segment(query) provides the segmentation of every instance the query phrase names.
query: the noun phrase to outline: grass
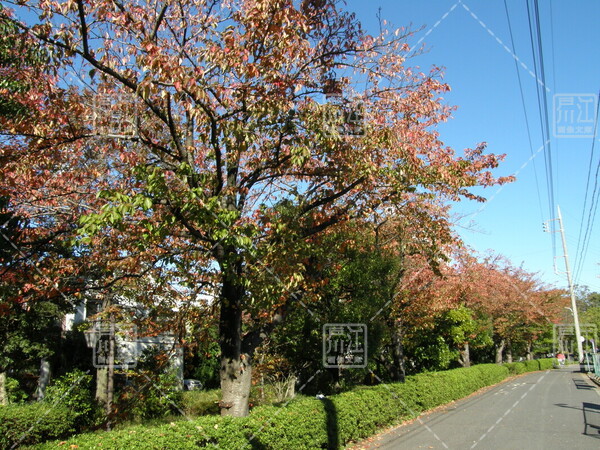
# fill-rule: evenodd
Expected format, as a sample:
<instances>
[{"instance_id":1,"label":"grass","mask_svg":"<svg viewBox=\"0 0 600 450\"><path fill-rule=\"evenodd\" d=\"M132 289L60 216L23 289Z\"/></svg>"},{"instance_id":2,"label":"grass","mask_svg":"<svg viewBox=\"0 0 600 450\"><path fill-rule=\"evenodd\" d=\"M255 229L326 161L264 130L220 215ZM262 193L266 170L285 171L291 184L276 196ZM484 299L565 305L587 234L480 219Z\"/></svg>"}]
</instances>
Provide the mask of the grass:
<instances>
[{"instance_id":1,"label":"grass","mask_svg":"<svg viewBox=\"0 0 600 450\"><path fill-rule=\"evenodd\" d=\"M220 411L218 405L221 395L220 389L214 389L205 391L185 391L183 394L183 404L182 409L187 417L194 417L208 415L219 415ZM265 405L275 405L287 402L287 399L281 395L281 386L267 384L262 386L258 385L251 388L249 403L253 407Z\"/></svg>"},{"instance_id":2,"label":"grass","mask_svg":"<svg viewBox=\"0 0 600 450\"><path fill-rule=\"evenodd\" d=\"M221 393L220 389L212 389L214 390L200 391L202 390L192 391L185 391L183 395L182 409L186 416L219 415L219 410L218 403L220 399Z\"/></svg>"}]
</instances>

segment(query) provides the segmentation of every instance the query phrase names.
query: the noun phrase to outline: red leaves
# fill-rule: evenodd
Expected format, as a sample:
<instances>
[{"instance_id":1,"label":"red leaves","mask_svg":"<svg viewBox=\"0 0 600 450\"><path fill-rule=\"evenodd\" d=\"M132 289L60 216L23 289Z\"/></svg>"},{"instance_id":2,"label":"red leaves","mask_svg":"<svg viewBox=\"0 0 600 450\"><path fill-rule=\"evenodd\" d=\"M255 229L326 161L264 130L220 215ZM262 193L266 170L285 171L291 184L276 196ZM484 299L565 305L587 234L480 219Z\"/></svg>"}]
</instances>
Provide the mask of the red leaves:
<instances>
[{"instance_id":1,"label":"red leaves","mask_svg":"<svg viewBox=\"0 0 600 450\"><path fill-rule=\"evenodd\" d=\"M294 260L295 243L305 244L351 221L367 219L383 207L394 207L412 219L401 226L425 242L453 240L437 203L423 204L422 198L458 199L470 196L469 187L509 181L494 178L489 171L497 166L502 157L483 154L483 146L466 152L462 158L442 143L434 127L449 118L452 110L441 103L441 96L449 90L436 66L428 73L416 73L405 63L410 49L401 37L392 40L364 35L353 15L338 9L335 2L249 1L224 2L217 7L183 1L177 8L161 0L151 8L127 3L116 9L111 1L93 0L85 3L87 36L76 9L60 10L46 36L61 32L70 39L76 64L97 71L90 86L108 101L101 112L75 87L62 99L57 86L32 91L25 99L39 111L36 122L11 124L15 132L36 137L16 143L9 150L16 161L2 170L14 189L25 180L26 187L15 198L20 212L32 216L41 208L49 219L48 231L70 229L90 219L94 234L82 246L110 273L138 274L150 266L164 287L179 277L192 283L220 284L220 269L229 263L213 246L222 246L243 260L244 276L265 270L247 255L259 247L266 261L279 258L287 264L279 281L261 273L251 280L272 302L285 302L286 292L303 284L304 265ZM343 82L333 88L336 98L346 106L360 108L362 136L342 134L334 122L339 111L333 101L325 104L322 93L324 74L335 73ZM430 270L415 276L414 292L434 278ZM411 253L427 252L427 245L408 240ZM38 5L50 15L59 11L57 3L42 2ZM146 197L151 207L131 206L131 198ZM40 43L55 50L63 44L42 39ZM55 270L78 270L62 261ZM112 197L96 198L99 190L114 192ZM314 292L330 280L315 281ZM444 307L444 298L438 297L435 308ZM265 311L257 307L257 317L265 318ZM424 261L415 256L414 263L420 268ZM385 244L391 249L402 239Z\"/></svg>"},{"instance_id":2,"label":"red leaves","mask_svg":"<svg viewBox=\"0 0 600 450\"><path fill-rule=\"evenodd\" d=\"M543 285L536 279L535 275L513 266L501 257L496 257L480 262L474 260L462 265L460 275L462 296L468 307L482 312L492 319L496 333L507 338L516 326L542 326L555 322L558 313L562 313L562 304L565 300L559 295L555 295L555 291Z\"/></svg>"}]
</instances>

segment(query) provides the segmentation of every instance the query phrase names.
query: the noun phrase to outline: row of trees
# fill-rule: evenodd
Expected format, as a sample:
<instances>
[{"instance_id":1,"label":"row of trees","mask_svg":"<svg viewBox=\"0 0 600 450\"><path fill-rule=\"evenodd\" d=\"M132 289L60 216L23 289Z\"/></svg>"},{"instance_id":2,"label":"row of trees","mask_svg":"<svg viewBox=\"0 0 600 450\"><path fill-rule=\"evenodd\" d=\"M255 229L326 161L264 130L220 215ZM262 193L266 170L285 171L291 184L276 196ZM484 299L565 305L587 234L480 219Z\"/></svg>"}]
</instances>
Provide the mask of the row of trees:
<instances>
[{"instance_id":1,"label":"row of trees","mask_svg":"<svg viewBox=\"0 0 600 450\"><path fill-rule=\"evenodd\" d=\"M123 3L113 0L19 1L14 10L2 9L1 155L2 237L2 334L8 344L0 362L0 374L15 370L23 355L43 357L57 340L36 347L29 326L45 329L78 301L125 297L143 307L135 318L144 333L173 332L184 345L193 334L218 341L222 414L246 415L256 350L264 361L272 358L298 375L315 370L314 348L320 336L319 320L368 322L375 369L381 378L401 380L407 370L448 367L454 359L468 366L471 352L493 344L500 361L504 352L522 347L531 355L532 345L561 307L562 294L541 286L532 275L495 258L474 259L452 233L446 202L464 199L484 200L475 189L513 180L491 174L503 157L486 153L484 144L457 154L441 141L434 127L451 116L441 97L448 89L437 67L425 74L408 67L410 31L402 30L370 37L337 0L139 1ZM119 315L119 305L105 303L105 315ZM29 320L37 311L47 322Z\"/></svg>"},{"instance_id":2,"label":"row of trees","mask_svg":"<svg viewBox=\"0 0 600 450\"><path fill-rule=\"evenodd\" d=\"M312 276L326 281L313 292L318 298L305 308L284 309L285 320L281 327L273 330L266 348L283 358L303 380L311 378L320 370L321 339L320 330L324 323L363 323L368 325L370 364L366 371L348 371L343 374L346 382L354 382L371 372L379 379L402 381L405 374L429 370L438 370L484 362L511 362L514 355L531 360L533 356L552 352L552 325L561 321L568 301L565 292L545 286L531 274L498 256L477 258L460 246L445 251L452 257L432 265L420 252L411 253L398 242L383 242L385 226L369 233L364 228L349 237L356 244L334 252L328 247L332 242L320 242L319 247L326 250L312 260L311 267L319 268ZM334 370L320 375L330 387L340 382L341 371ZM387 238L397 239L398 231L394 230Z\"/></svg>"}]
</instances>

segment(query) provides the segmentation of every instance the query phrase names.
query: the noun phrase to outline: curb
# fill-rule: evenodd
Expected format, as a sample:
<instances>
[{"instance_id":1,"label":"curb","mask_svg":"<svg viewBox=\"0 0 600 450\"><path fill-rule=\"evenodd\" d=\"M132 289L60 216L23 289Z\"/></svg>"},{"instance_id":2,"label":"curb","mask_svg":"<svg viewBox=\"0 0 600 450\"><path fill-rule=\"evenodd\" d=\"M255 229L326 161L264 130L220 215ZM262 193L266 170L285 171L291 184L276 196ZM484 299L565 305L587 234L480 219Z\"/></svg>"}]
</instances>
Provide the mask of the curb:
<instances>
[{"instance_id":1,"label":"curb","mask_svg":"<svg viewBox=\"0 0 600 450\"><path fill-rule=\"evenodd\" d=\"M594 375L593 373L589 372L588 371L587 375L591 381L592 381L599 386L600 386L600 376Z\"/></svg>"}]
</instances>

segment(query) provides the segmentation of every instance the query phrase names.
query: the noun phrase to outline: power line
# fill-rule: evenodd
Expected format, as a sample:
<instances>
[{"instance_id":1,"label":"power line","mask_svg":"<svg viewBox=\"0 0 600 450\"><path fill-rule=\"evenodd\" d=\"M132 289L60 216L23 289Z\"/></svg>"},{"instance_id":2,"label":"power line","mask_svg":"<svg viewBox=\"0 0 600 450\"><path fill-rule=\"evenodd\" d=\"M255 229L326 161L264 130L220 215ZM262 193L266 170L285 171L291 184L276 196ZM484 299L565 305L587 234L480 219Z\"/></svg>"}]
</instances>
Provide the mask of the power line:
<instances>
[{"instance_id":1,"label":"power line","mask_svg":"<svg viewBox=\"0 0 600 450\"><path fill-rule=\"evenodd\" d=\"M552 73L552 88L553 92L557 92L556 87L556 65L554 38L554 25L553 6L553 2L549 2L550 24L551 49ZM560 177L558 176L559 166L560 165L556 164L556 170L555 174L556 178L556 191L560 193ZM555 154L560 156L559 145L559 140L555 140Z\"/></svg>"},{"instance_id":2,"label":"power line","mask_svg":"<svg viewBox=\"0 0 600 450\"><path fill-rule=\"evenodd\" d=\"M536 87L539 117L544 149L544 157L546 173L546 181L548 196L549 217L554 217L554 188L552 162L552 154L550 142L549 119L546 90L545 72L543 56L543 50L538 1L534 0L534 17L532 18L531 8L528 0L526 4L527 8L528 22L534 67L534 72L537 80ZM553 257L556 258L556 244L554 233L551 233L552 237L552 241ZM554 231L554 222L551 222L553 230ZM534 39L534 34L538 35ZM536 43L538 50L536 53Z\"/></svg>"},{"instance_id":3,"label":"power line","mask_svg":"<svg viewBox=\"0 0 600 450\"><path fill-rule=\"evenodd\" d=\"M585 216L587 203L590 184L590 180L593 164L593 160L596 136L598 120L598 106L597 104L596 113L596 118L590 154L590 158L588 166L588 171L587 176L585 193L579 232L578 237L578 241L576 253L576 280L580 270L579 268L581 264L581 255L579 250L582 238L583 231L583 227ZM586 226L586 233L587 231L587 224ZM591 207L590 210L591 213Z\"/></svg>"},{"instance_id":4,"label":"power line","mask_svg":"<svg viewBox=\"0 0 600 450\"><path fill-rule=\"evenodd\" d=\"M538 85L538 91L541 91L542 95L542 99L544 123L546 133L545 136L545 143L547 146L547 156L551 198L550 203L553 214L555 204L554 197L554 188L552 162L552 152L550 138L549 115L548 110L547 93L544 61L541 28L539 14L538 0L534 0L537 36L539 52L538 53L540 65L540 74L542 83L542 87Z\"/></svg>"},{"instance_id":5,"label":"power line","mask_svg":"<svg viewBox=\"0 0 600 450\"><path fill-rule=\"evenodd\" d=\"M513 58L519 86L521 100L525 121L529 146L532 159L536 188L541 219L543 222L543 211L539 186L539 183L534 155L531 133L525 100L518 62L516 58ZM514 55L517 55L516 51L510 16L506 0L504 0L504 3L509 32L511 43L511 48Z\"/></svg>"},{"instance_id":6,"label":"power line","mask_svg":"<svg viewBox=\"0 0 600 450\"><path fill-rule=\"evenodd\" d=\"M576 263L575 280L578 282L589 247L589 240L591 232L593 228L598 206L598 178L600 171L600 159L599 159L595 174L594 187L592 193L587 217L585 233L582 242L581 236L587 202L590 181L590 177L593 165L593 161L595 145L597 135L598 117L600 110L600 93L599 93L596 106L596 113L594 129L590 155L590 159L588 171L582 216L579 233L576 257ZM581 243L581 253L579 253L580 243Z\"/></svg>"}]
</instances>

